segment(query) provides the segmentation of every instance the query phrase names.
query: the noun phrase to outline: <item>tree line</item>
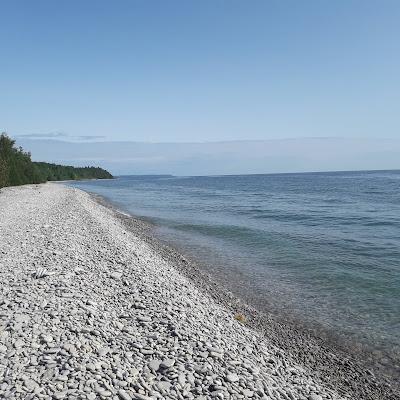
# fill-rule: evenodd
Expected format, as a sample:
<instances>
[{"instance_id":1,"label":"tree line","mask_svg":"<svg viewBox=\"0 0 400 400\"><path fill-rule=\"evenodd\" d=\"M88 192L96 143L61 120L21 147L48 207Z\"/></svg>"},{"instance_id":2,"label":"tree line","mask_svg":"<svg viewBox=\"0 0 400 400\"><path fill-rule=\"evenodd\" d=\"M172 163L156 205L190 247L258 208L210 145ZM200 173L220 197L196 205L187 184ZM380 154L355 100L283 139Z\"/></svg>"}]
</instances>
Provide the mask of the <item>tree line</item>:
<instances>
[{"instance_id":1,"label":"tree line","mask_svg":"<svg viewBox=\"0 0 400 400\"><path fill-rule=\"evenodd\" d=\"M13 186L35 183L43 183L47 181L72 180L89 179L109 179L114 177L107 171L98 167L80 167L66 166L42 162L32 162L30 153L23 150L22 147L16 147L15 140L11 139L7 134L3 133L0 136L0 187Z\"/></svg>"}]
</instances>

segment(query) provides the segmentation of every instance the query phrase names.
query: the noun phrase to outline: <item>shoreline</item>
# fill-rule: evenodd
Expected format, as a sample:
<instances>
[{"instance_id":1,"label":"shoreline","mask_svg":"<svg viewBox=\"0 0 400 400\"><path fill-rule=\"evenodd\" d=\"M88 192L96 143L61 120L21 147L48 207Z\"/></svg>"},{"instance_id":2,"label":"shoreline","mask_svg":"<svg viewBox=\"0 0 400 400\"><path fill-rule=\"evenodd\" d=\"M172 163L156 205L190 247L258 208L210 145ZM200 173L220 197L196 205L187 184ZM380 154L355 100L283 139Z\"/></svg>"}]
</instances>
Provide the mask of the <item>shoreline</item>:
<instances>
[{"instance_id":1,"label":"shoreline","mask_svg":"<svg viewBox=\"0 0 400 400\"><path fill-rule=\"evenodd\" d=\"M396 400L399 392L365 370L351 359L311 337L272 318L264 319L253 309L222 288L187 258L152 235L150 225L121 211L100 197L60 184L48 183L2 189L0 196L0 358L0 397L14 399L117 399L130 400L183 399L204 400L209 399L338 400L347 399ZM242 323L235 317L239 313L245 314L246 322Z\"/></svg>"},{"instance_id":2,"label":"shoreline","mask_svg":"<svg viewBox=\"0 0 400 400\"><path fill-rule=\"evenodd\" d=\"M377 370L375 361L368 361L366 357L371 356L372 349L363 347L357 347L357 343L343 340L341 336L336 336L323 327L316 329L307 326L293 316L280 316L275 312L261 311L218 281L208 272L201 268L201 261L195 260L173 244L156 236L152 231L157 227L153 223L120 208L105 197L94 193L86 192L98 203L112 210L119 219L131 230L152 246L154 250L158 252L173 262L180 272L187 277L202 291L208 294L218 303L235 314L245 315L247 326L270 339L276 345L282 347L288 351L294 362L300 363L316 372L321 383L337 391L342 395L348 394L342 387L351 388L352 395L364 399L371 398L382 399L394 389L394 396L400 396L400 384L391 389L391 384L395 382L399 369L392 368L388 369L382 368ZM368 397L368 389L376 392L372 397ZM377 386L384 388L377 390Z\"/></svg>"}]
</instances>

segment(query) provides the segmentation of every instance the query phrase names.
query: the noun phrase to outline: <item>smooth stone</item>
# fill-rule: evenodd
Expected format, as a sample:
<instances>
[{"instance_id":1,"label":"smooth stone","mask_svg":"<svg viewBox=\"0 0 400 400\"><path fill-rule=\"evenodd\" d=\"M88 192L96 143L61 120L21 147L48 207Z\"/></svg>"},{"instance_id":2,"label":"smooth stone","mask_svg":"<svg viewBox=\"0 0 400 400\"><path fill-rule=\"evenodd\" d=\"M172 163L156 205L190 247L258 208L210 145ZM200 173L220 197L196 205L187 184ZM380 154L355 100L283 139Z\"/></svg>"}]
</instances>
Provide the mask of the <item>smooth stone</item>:
<instances>
[{"instance_id":1,"label":"smooth stone","mask_svg":"<svg viewBox=\"0 0 400 400\"><path fill-rule=\"evenodd\" d=\"M249 397L253 397L254 393L254 391L247 389L243 389L242 392L244 396Z\"/></svg>"},{"instance_id":2,"label":"smooth stone","mask_svg":"<svg viewBox=\"0 0 400 400\"><path fill-rule=\"evenodd\" d=\"M150 317L146 316L138 316L137 319L138 321L143 322L150 322L153 320Z\"/></svg>"},{"instance_id":3,"label":"smooth stone","mask_svg":"<svg viewBox=\"0 0 400 400\"><path fill-rule=\"evenodd\" d=\"M178 379L179 384L183 387L185 385L186 381L186 377L184 373L180 373L182 374L179 374Z\"/></svg>"},{"instance_id":4,"label":"smooth stone","mask_svg":"<svg viewBox=\"0 0 400 400\"><path fill-rule=\"evenodd\" d=\"M139 393L135 393L135 395L134 393L135 399L140 400L153 400L150 397L143 395Z\"/></svg>"},{"instance_id":5,"label":"smooth stone","mask_svg":"<svg viewBox=\"0 0 400 400\"><path fill-rule=\"evenodd\" d=\"M307 398L310 400L323 400L322 396L316 394L312 394Z\"/></svg>"},{"instance_id":6,"label":"smooth stone","mask_svg":"<svg viewBox=\"0 0 400 400\"><path fill-rule=\"evenodd\" d=\"M104 356L109 353L109 350L111 349L104 347L102 349L101 347L98 351L99 356L103 357Z\"/></svg>"},{"instance_id":7,"label":"smooth stone","mask_svg":"<svg viewBox=\"0 0 400 400\"><path fill-rule=\"evenodd\" d=\"M123 400L132 400L131 396L124 390L122 389L121 388L118 392L118 396Z\"/></svg>"},{"instance_id":8,"label":"smooth stone","mask_svg":"<svg viewBox=\"0 0 400 400\"><path fill-rule=\"evenodd\" d=\"M227 374L226 378L229 382L234 383L232 382L237 382L239 379L238 375L235 373L231 373Z\"/></svg>"},{"instance_id":9,"label":"smooth stone","mask_svg":"<svg viewBox=\"0 0 400 400\"><path fill-rule=\"evenodd\" d=\"M53 341L53 337L49 335L42 335L42 340L47 343L51 343Z\"/></svg>"},{"instance_id":10,"label":"smooth stone","mask_svg":"<svg viewBox=\"0 0 400 400\"><path fill-rule=\"evenodd\" d=\"M14 343L14 347L17 348L19 348L23 346L24 345L24 341L20 339L17 339Z\"/></svg>"},{"instance_id":11,"label":"smooth stone","mask_svg":"<svg viewBox=\"0 0 400 400\"><path fill-rule=\"evenodd\" d=\"M64 399L67 394L67 391L62 391L64 392L58 392L54 393L54 396L53 397L58 400L59 399Z\"/></svg>"},{"instance_id":12,"label":"smooth stone","mask_svg":"<svg viewBox=\"0 0 400 400\"><path fill-rule=\"evenodd\" d=\"M110 272L110 277L117 280L121 279L122 275L122 273L118 272L112 272L111 274Z\"/></svg>"},{"instance_id":13,"label":"smooth stone","mask_svg":"<svg viewBox=\"0 0 400 400\"><path fill-rule=\"evenodd\" d=\"M29 379L25 379L24 382L25 387L30 391L33 391L38 385L34 380L27 378Z\"/></svg>"},{"instance_id":14,"label":"smooth stone","mask_svg":"<svg viewBox=\"0 0 400 400\"><path fill-rule=\"evenodd\" d=\"M165 369L170 368L175 364L175 360L173 359L166 359L160 363L160 367Z\"/></svg>"},{"instance_id":15,"label":"smooth stone","mask_svg":"<svg viewBox=\"0 0 400 400\"><path fill-rule=\"evenodd\" d=\"M149 369L154 370L152 371L156 371L160 368L161 360L151 360L148 364Z\"/></svg>"},{"instance_id":16,"label":"smooth stone","mask_svg":"<svg viewBox=\"0 0 400 400\"><path fill-rule=\"evenodd\" d=\"M165 391L169 391L172 385L170 382L166 381L159 381L161 382L157 382L156 386L161 390Z\"/></svg>"},{"instance_id":17,"label":"smooth stone","mask_svg":"<svg viewBox=\"0 0 400 400\"><path fill-rule=\"evenodd\" d=\"M148 349L142 349L140 350L142 354L146 355L150 355L154 354L154 350Z\"/></svg>"},{"instance_id":18,"label":"smooth stone","mask_svg":"<svg viewBox=\"0 0 400 400\"><path fill-rule=\"evenodd\" d=\"M16 316L15 314L15 318L14 316L16 322L26 322L30 320L30 317L28 315L24 314L17 314Z\"/></svg>"}]
</instances>

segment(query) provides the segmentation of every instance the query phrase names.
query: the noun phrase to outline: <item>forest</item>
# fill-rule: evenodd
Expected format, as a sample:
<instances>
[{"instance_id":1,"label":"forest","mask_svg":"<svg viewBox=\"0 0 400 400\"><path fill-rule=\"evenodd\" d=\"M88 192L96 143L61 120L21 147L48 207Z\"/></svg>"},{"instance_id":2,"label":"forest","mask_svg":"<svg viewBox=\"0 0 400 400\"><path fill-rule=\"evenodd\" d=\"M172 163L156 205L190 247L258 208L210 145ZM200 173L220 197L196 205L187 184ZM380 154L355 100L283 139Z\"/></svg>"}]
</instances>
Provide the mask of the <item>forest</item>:
<instances>
[{"instance_id":1,"label":"forest","mask_svg":"<svg viewBox=\"0 0 400 400\"><path fill-rule=\"evenodd\" d=\"M114 177L107 171L99 167L85 166L87 167L79 167L67 166L42 162L35 162L31 160L31 154L16 146L15 141L3 132L0 136L0 188L10 186L16 186L26 184L39 183L43 183L47 181L73 180L90 179L110 179Z\"/></svg>"}]
</instances>

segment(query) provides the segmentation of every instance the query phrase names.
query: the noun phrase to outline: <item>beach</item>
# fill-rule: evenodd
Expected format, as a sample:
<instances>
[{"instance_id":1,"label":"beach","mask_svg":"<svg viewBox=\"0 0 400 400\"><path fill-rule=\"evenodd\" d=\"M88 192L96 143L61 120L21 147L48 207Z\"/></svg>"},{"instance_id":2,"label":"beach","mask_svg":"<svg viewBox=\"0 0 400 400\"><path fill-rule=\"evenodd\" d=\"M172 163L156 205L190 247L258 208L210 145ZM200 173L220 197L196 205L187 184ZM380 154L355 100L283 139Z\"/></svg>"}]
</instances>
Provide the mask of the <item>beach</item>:
<instances>
[{"instance_id":1,"label":"beach","mask_svg":"<svg viewBox=\"0 0 400 400\"><path fill-rule=\"evenodd\" d=\"M49 183L1 189L0 195L0 397L8 399L198 399L295 399L304 400L341 399L397 399L400 393L392 380L378 376L345 352L341 352L324 341L266 316L260 317L257 312L217 285L184 256L154 239L145 223L80 190Z\"/></svg>"}]
</instances>

